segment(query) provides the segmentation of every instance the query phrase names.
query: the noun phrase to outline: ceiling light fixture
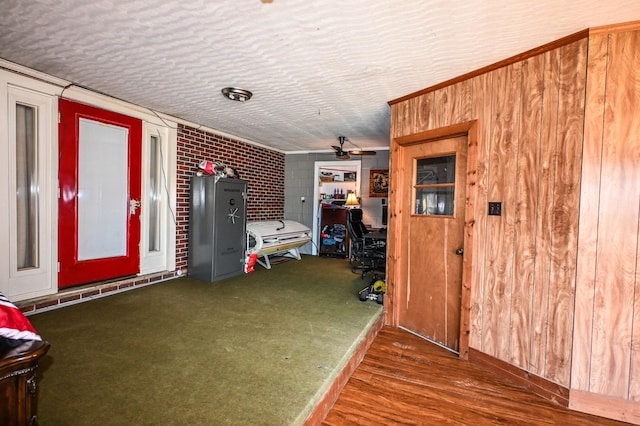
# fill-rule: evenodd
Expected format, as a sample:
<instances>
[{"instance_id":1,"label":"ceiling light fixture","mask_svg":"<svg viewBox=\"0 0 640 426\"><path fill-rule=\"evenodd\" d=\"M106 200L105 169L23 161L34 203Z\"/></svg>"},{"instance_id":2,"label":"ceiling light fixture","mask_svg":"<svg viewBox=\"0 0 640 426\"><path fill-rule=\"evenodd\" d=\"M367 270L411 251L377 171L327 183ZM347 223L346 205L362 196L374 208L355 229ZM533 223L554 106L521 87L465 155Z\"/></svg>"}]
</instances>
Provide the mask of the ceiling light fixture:
<instances>
[{"instance_id":1,"label":"ceiling light fixture","mask_svg":"<svg viewBox=\"0 0 640 426\"><path fill-rule=\"evenodd\" d=\"M253 93L249 91L244 89L231 87L226 87L221 90L222 94L227 98L234 101L245 102L252 98Z\"/></svg>"}]
</instances>

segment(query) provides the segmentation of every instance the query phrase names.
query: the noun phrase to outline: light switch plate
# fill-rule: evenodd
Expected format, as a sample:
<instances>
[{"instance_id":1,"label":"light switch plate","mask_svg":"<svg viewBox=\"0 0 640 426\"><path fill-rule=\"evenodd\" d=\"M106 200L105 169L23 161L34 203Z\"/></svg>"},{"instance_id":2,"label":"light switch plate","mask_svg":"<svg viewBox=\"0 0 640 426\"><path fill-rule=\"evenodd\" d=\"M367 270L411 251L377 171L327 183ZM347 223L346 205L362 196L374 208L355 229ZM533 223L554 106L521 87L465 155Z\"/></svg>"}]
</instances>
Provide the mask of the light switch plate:
<instances>
[{"instance_id":1,"label":"light switch plate","mask_svg":"<svg viewBox=\"0 0 640 426\"><path fill-rule=\"evenodd\" d=\"M488 215L502 216L502 202L489 202L488 205Z\"/></svg>"}]
</instances>

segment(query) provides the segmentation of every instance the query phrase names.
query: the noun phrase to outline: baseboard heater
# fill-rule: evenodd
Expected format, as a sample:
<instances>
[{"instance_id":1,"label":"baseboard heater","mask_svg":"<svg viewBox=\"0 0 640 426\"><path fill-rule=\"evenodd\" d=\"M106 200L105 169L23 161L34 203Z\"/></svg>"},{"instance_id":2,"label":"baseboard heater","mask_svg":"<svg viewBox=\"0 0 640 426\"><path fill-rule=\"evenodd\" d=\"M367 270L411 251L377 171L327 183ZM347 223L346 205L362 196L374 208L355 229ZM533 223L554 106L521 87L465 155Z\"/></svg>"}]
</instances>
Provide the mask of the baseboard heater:
<instances>
[{"instance_id":1,"label":"baseboard heater","mask_svg":"<svg viewBox=\"0 0 640 426\"><path fill-rule=\"evenodd\" d=\"M265 221L247 222L246 228L247 240L247 250L248 254L257 254L256 262L268 269L272 268L269 259L269 255L278 255L285 256L300 260L299 247L305 244L311 240L310 229L304 225L298 222L290 220L277 220L273 221Z\"/></svg>"}]
</instances>

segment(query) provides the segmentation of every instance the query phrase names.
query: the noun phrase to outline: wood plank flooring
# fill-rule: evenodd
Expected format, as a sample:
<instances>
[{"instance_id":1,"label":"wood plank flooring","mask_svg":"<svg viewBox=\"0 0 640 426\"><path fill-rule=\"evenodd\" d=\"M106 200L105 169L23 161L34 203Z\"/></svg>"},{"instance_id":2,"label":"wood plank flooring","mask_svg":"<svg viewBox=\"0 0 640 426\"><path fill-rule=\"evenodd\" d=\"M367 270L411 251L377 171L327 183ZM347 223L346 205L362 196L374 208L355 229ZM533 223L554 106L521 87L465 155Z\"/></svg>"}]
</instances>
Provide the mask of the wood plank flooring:
<instances>
[{"instance_id":1,"label":"wood plank flooring","mask_svg":"<svg viewBox=\"0 0 640 426\"><path fill-rule=\"evenodd\" d=\"M361 425L431 425L452 424L480 426L485 425L623 425L624 423L572 411L555 405L523 388L508 382L481 367L460 359L448 351L401 329L384 327L375 339L362 362L355 371L322 424L328 426Z\"/></svg>"}]
</instances>

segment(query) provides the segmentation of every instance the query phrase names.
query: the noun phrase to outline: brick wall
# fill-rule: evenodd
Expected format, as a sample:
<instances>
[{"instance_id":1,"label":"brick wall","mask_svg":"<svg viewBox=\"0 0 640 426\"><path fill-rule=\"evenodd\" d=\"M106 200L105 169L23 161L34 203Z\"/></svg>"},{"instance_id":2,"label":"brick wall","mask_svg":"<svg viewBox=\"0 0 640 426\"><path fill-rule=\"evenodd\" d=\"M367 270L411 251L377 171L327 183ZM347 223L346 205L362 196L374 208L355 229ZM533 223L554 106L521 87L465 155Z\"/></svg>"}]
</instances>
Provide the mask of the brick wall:
<instances>
[{"instance_id":1,"label":"brick wall","mask_svg":"<svg viewBox=\"0 0 640 426\"><path fill-rule=\"evenodd\" d=\"M188 251L189 191L189 179L197 170L198 163L204 159L224 164L237 170L240 177L248 182L247 221L264 220L284 219L284 200L285 156L279 152L259 147L236 140L182 125L179 125L177 136L177 164L176 253L176 268L182 269L187 267Z\"/></svg>"}]
</instances>

